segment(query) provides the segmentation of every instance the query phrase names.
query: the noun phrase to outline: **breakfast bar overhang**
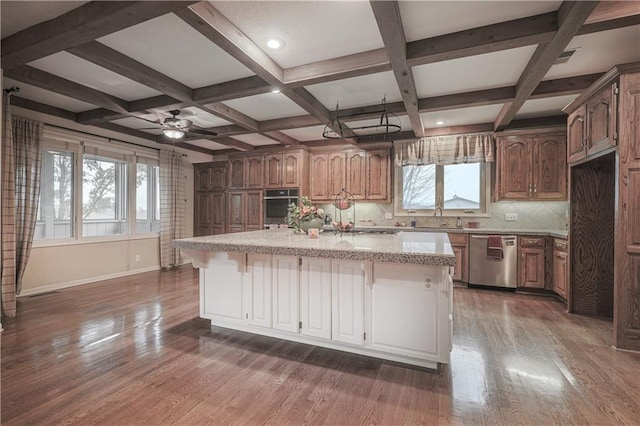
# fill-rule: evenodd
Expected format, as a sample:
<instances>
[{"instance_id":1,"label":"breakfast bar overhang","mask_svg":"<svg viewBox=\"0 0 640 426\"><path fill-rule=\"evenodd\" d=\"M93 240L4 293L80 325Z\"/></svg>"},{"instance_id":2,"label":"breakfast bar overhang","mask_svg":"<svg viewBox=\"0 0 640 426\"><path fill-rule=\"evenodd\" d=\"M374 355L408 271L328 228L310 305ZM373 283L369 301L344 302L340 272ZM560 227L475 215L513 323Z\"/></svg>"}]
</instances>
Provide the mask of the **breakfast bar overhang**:
<instances>
[{"instance_id":1,"label":"breakfast bar overhang","mask_svg":"<svg viewBox=\"0 0 640 426\"><path fill-rule=\"evenodd\" d=\"M395 234L333 234L325 232L315 239L293 233L289 228L190 238L175 240L171 244L193 259L193 266L200 269L200 316L210 320L212 327L223 327L435 369L439 363L448 363L452 344L452 277L455 258L447 234L426 232L402 232Z\"/></svg>"}]
</instances>

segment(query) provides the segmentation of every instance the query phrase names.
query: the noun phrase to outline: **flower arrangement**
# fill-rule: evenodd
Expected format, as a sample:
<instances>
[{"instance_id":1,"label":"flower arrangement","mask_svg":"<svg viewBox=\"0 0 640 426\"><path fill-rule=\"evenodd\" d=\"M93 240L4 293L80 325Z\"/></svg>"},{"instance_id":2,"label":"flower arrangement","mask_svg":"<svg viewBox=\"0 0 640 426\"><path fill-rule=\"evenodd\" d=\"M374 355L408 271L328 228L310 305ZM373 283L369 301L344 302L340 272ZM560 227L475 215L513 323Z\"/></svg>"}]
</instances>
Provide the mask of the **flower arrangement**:
<instances>
[{"instance_id":1,"label":"flower arrangement","mask_svg":"<svg viewBox=\"0 0 640 426\"><path fill-rule=\"evenodd\" d=\"M290 203L288 207L287 223L297 232L301 232L300 222L309 221L313 219L318 219L322 221L324 220L324 213L323 209L319 208L312 204L307 196L302 196L300 199L299 204Z\"/></svg>"}]
</instances>

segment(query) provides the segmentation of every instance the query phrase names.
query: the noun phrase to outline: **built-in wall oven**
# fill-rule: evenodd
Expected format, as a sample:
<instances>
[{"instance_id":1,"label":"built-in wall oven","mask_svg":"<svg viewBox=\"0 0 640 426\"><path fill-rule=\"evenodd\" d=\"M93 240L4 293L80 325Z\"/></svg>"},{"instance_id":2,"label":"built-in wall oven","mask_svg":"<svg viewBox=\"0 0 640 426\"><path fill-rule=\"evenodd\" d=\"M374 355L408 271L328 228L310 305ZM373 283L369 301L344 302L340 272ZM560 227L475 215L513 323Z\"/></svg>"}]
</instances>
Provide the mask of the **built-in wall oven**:
<instances>
[{"instance_id":1,"label":"built-in wall oven","mask_svg":"<svg viewBox=\"0 0 640 426\"><path fill-rule=\"evenodd\" d=\"M291 203L298 204L299 190L297 189L274 189L264 191L264 226L285 224L288 211L288 205Z\"/></svg>"}]
</instances>

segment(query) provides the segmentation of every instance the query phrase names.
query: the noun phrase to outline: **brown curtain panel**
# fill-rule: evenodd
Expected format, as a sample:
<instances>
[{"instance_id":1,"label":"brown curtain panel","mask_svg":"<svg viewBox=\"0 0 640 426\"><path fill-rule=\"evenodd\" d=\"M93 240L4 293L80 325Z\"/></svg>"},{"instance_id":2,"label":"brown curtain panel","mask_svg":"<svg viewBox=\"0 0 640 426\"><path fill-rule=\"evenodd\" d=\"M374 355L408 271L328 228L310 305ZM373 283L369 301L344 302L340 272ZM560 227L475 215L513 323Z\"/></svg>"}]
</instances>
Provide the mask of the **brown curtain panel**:
<instances>
[{"instance_id":1,"label":"brown curtain panel","mask_svg":"<svg viewBox=\"0 0 640 426\"><path fill-rule=\"evenodd\" d=\"M22 279L30 254L37 217L40 188L41 155L40 148L43 130L42 123L20 117L11 117L8 100L6 95L3 112L2 172L2 312L9 317L14 317L16 313L15 296L21 292Z\"/></svg>"},{"instance_id":2,"label":"brown curtain panel","mask_svg":"<svg viewBox=\"0 0 640 426\"><path fill-rule=\"evenodd\" d=\"M162 268L174 267L182 264L181 250L171 247L171 240L184 237L186 201L184 191L185 180L182 154L167 150L161 150L160 155L160 260Z\"/></svg>"}]
</instances>

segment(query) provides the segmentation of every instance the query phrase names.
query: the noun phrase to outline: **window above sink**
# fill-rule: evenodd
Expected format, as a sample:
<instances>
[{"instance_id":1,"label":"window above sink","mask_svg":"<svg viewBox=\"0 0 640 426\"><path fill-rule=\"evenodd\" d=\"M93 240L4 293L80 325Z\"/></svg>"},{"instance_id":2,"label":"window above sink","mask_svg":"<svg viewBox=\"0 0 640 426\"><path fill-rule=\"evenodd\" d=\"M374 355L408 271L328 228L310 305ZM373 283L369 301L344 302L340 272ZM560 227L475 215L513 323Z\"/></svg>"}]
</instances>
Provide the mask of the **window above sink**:
<instances>
[{"instance_id":1,"label":"window above sink","mask_svg":"<svg viewBox=\"0 0 640 426\"><path fill-rule=\"evenodd\" d=\"M466 164L438 165L409 165L396 167L394 215L399 216L431 216L436 214L451 217L489 217L490 179L490 163L468 163Z\"/></svg>"}]
</instances>

